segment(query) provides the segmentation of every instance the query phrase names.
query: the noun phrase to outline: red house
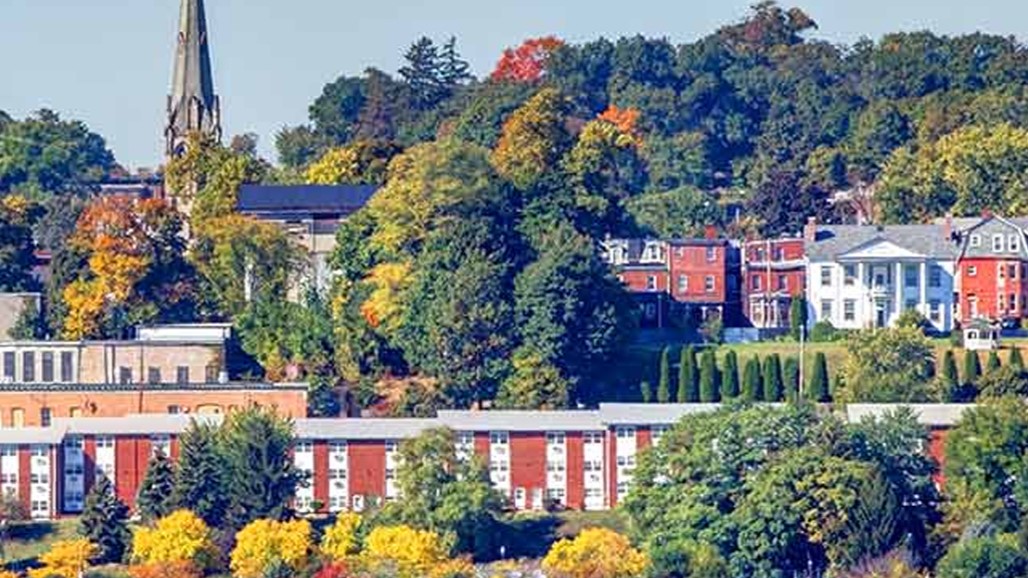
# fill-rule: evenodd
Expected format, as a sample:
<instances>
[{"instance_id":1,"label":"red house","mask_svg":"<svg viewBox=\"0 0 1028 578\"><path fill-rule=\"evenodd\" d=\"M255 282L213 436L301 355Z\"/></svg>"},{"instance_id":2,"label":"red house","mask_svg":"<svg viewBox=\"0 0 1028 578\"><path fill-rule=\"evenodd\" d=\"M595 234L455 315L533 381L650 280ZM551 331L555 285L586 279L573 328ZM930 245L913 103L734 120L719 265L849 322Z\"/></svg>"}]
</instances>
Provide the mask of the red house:
<instances>
[{"instance_id":1,"label":"red house","mask_svg":"<svg viewBox=\"0 0 1028 578\"><path fill-rule=\"evenodd\" d=\"M1028 314L1028 240L1025 235L1028 219L1007 219L996 216L986 216L964 230L961 235L961 251L956 264L957 318L965 324L973 319L982 318L997 320L1020 320Z\"/></svg>"},{"instance_id":2,"label":"red house","mask_svg":"<svg viewBox=\"0 0 1028 578\"><path fill-rule=\"evenodd\" d=\"M747 241L743 244L741 269L743 281L744 313L753 327L762 328L788 328L790 324L789 314L793 298L805 292L804 240L800 238L780 238Z\"/></svg>"}]
</instances>

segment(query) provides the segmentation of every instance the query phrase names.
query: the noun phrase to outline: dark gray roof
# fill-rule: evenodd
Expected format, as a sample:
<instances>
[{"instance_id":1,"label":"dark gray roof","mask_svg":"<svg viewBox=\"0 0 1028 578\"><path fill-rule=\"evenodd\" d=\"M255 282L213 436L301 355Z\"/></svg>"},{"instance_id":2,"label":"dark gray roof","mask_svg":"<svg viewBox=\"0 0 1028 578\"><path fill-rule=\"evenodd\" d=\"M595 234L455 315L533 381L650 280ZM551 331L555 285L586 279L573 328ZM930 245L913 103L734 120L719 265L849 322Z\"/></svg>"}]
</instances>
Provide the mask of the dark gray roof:
<instances>
[{"instance_id":1,"label":"dark gray roof","mask_svg":"<svg viewBox=\"0 0 1028 578\"><path fill-rule=\"evenodd\" d=\"M888 242L914 253L934 259L943 260L956 259L960 247L954 240L946 238L944 226L931 224L918 224L916 225L826 225L818 226L814 242L807 240L805 244L805 251L810 261L834 261L840 256L858 249L881 241Z\"/></svg>"},{"instance_id":2,"label":"dark gray roof","mask_svg":"<svg viewBox=\"0 0 1028 578\"><path fill-rule=\"evenodd\" d=\"M458 431L538 431L545 429L556 431L595 431L604 429L599 417L599 412L586 410L544 411L529 411L505 410L487 411L439 410L438 419L442 425Z\"/></svg>"},{"instance_id":3,"label":"dark gray roof","mask_svg":"<svg viewBox=\"0 0 1028 578\"><path fill-rule=\"evenodd\" d=\"M337 185L333 186L315 185L243 185L239 191L237 207L241 212L262 214L273 213L291 214L302 213L334 213L347 214L357 211L365 205L377 189L375 185Z\"/></svg>"},{"instance_id":4,"label":"dark gray roof","mask_svg":"<svg viewBox=\"0 0 1028 578\"><path fill-rule=\"evenodd\" d=\"M1008 219L997 216L980 219L977 224L967 230L964 235L962 257L1009 259L1012 256L1022 259L1028 257L1028 240L1025 236L1025 226L1028 222L1024 217ZM1003 237L1002 251L993 251L992 237L997 234ZM1012 252L1009 249L1009 239L1012 235L1018 238L1017 250ZM972 245L972 240L977 240L977 245Z\"/></svg>"},{"instance_id":5,"label":"dark gray roof","mask_svg":"<svg viewBox=\"0 0 1028 578\"><path fill-rule=\"evenodd\" d=\"M430 418L307 418L295 420L294 429L297 438L302 439L392 440L415 437L424 431L442 426L437 419Z\"/></svg>"}]
</instances>

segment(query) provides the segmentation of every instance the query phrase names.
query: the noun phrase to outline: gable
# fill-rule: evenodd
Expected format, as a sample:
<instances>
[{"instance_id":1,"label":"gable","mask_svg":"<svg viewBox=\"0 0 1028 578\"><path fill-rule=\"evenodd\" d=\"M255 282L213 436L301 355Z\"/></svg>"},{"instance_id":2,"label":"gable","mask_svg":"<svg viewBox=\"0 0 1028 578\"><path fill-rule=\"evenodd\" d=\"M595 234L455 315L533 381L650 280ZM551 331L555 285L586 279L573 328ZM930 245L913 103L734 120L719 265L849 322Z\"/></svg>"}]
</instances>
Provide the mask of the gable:
<instances>
[{"instance_id":1,"label":"gable","mask_svg":"<svg viewBox=\"0 0 1028 578\"><path fill-rule=\"evenodd\" d=\"M900 246L893 242L881 238L877 238L853 248L839 255L839 259L878 258L924 258L925 255Z\"/></svg>"}]
</instances>

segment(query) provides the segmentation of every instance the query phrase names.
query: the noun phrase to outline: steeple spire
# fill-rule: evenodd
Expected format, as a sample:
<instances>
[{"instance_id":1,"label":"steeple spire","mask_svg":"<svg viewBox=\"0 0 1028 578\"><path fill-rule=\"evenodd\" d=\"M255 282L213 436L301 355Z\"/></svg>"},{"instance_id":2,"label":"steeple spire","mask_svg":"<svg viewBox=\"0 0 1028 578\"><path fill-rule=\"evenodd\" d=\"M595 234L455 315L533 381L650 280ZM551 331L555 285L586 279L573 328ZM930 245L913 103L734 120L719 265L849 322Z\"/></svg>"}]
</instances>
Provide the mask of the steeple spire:
<instances>
[{"instance_id":1,"label":"steeple spire","mask_svg":"<svg viewBox=\"0 0 1028 578\"><path fill-rule=\"evenodd\" d=\"M197 131L221 140L220 103L214 89L204 4L203 0L181 0L179 24L171 93L168 99L168 123L165 130L166 144L166 154L170 157L181 154L186 138L190 132Z\"/></svg>"}]
</instances>

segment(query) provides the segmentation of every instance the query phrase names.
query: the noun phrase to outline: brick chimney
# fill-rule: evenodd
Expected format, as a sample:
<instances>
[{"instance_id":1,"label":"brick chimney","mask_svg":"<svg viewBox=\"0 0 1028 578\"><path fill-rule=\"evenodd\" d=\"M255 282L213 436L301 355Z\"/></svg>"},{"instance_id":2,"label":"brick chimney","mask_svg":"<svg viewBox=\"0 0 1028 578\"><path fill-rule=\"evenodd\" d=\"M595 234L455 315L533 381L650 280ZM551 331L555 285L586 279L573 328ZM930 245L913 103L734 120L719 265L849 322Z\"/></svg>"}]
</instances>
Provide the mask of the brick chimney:
<instances>
[{"instance_id":1,"label":"brick chimney","mask_svg":"<svg viewBox=\"0 0 1028 578\"><path fill-rule=\"evenodd\" d=\"M944 239L948 241L953 238L953 218L951 213L947 213L944 220L943 229Z\"/></svg>"},{"instance_id":2,"label":"brick chimney","mask_svg":"<svg viewBox=\"0 0 1028 578\"><path fill-rule=\"evenodd\" d=\"M704 238L707 240L714 240L718 238L716 226L712 225L706 225L704 231Z\"/></svg>"},{"instance_id":3,"label":"brick chimney","mask_svg":"<svg viewBox=\"0 0 1028 578\"><path fill-rule=\"evenodd\" d=\"M811 243L816 241L817 225L818 225L816 216L811 216L807 218L807 222L804 228L804 238L805 242Z\"/></svg>"}]
</instances>

